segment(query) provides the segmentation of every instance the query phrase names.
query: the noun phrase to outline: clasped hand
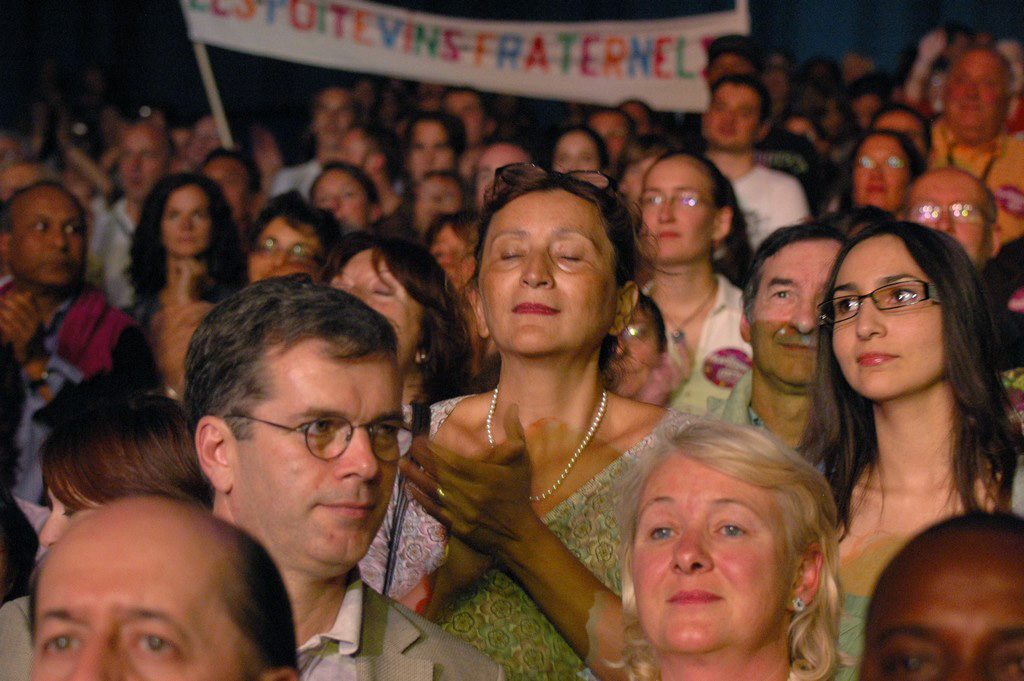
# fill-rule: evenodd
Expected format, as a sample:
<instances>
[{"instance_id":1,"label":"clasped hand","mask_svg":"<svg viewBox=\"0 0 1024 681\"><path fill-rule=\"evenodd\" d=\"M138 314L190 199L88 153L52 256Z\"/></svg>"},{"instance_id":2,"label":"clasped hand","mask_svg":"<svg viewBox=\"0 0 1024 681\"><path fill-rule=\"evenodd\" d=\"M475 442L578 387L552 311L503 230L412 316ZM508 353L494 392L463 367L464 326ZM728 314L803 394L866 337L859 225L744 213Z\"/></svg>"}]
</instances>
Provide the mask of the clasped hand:
<instances>
[{"instance_id":1,"label":"clasped hand","mask_svg":"<svg viewBox=\"0 0 1024 681\"><path fill-rule=\"evenodd\" d=\"M401 470L409 480L408 491L429 513L449 528L450 532L476 550L500 559L511 544L521 541L530 527L539 521L530 504L530 464L517 408L513 406L505 416L507 440L474 458L463 456L424 438L416 440L408 459L401 461Z\"/></svg>"},{"instance_id":2,"label":"clasped hand","mask_svg":"<svg viewBox=\"0 0 1024 681\"><path fill-rule=\"evenodd\" d=\"M0 301L0 341L11 346L15 360L22 365L37 357L46 355L42 344L43 314L30 294L24 292L8 293Z\"/></svg>"}]
</instances>

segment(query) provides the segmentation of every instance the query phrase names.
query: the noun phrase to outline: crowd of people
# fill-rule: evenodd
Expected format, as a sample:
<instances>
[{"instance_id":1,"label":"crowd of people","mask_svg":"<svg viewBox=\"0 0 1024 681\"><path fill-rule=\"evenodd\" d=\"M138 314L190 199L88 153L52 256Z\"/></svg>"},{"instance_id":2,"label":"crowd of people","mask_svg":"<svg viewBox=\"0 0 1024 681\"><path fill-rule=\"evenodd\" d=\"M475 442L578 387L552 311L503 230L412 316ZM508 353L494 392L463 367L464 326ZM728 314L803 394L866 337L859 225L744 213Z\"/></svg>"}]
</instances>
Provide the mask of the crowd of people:
<instances>
[{"instance_id":1,"label":"crowd of people","mask_svg":"<svg viewBox=\"0 0 1024 681\"><path fill-rule=\"evenodd\" d=\"M860 60L794 62L735 34L708 44L708 110L675 116L630 99L613 108L569 104L559 125L542 129L515 97L365 77L315 93L308 121L308 160L288 167L272 133L255 126L244 150L224 147L210 115L186 126L151 107L139 119L121 115L94 78L81 94L48 89L29 128L0 135L0 681L99 678L370 680L375 679L648 680L1019 679L1024 668L1024 473L1024 57L1020 44L950 25L925 35L897 79Z\"/></svg>"}]
</instances>

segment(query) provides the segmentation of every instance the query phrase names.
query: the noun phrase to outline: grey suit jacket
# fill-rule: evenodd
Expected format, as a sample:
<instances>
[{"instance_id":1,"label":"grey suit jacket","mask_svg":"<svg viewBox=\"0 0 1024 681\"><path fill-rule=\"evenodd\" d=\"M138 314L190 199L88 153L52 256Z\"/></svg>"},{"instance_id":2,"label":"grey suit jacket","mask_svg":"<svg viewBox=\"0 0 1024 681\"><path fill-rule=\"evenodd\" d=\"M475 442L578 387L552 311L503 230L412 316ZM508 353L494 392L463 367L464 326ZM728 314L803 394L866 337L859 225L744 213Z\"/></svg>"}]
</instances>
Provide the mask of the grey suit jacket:
<instances>
[{"instance_id":1,"label":"grey suit jacket","mask_svg":"<svg viewBox=\"0 0 1024 681\"><path fill-rule=\"evenodd\" d=\"M359 681L504 681L505 677L502 668L481 652L397 603L379 594L368 586L364 586L363 618L360 647L355 659Z\"/></svg>"},{"instance_id":2,"label":"grey suit jacket","mask_svg":"<svg viewBox=\"0 0 1024 681\"><path fill-rule=\"evenodd\" d=\"M27 681L30 677L33 651L31 641L29 625L29 598L26 596L9 601L0 608L0 681Z\"/></svg>"}]
</instances>

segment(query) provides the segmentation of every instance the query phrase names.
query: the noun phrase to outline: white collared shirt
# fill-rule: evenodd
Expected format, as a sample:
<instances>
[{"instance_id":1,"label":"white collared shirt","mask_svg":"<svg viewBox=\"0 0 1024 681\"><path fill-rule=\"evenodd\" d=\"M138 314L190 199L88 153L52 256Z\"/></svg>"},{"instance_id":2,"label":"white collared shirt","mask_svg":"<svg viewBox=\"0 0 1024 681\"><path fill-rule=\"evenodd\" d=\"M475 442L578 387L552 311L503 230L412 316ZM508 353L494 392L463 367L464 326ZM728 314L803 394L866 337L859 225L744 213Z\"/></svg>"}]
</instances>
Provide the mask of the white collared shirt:
<instances>
[{"instance_id":1,"label":"white collared shirt","mask_svg":"<svg viewBox=\"0 0 1024 681\"><path fill-rule=\"evenodd\" d=\"M89 249L91 256L102 264L102 274L101 287L106 295L108 301L112 306L122 309L130 307L135 301L135 292L128 273L128 269L131 263L131 247L137 225L129 217L126 210L127 201L123 198L116 202L105 216L98 216L96 222Z\"/></svg>"},{"instance_id":2,"label":"white collared shirt","mask_svg":"<svg viewBox=\"0 0 1024 681\"><path fill-rule=\"evenodd\" d=\"M357 578L349 583L334 623L328 631L313 636L298 648L298 658L301 681L357 681L357 674L354 656L358 652L361 633L363 610L363 581Z\"/></svg>"}]
</instances>

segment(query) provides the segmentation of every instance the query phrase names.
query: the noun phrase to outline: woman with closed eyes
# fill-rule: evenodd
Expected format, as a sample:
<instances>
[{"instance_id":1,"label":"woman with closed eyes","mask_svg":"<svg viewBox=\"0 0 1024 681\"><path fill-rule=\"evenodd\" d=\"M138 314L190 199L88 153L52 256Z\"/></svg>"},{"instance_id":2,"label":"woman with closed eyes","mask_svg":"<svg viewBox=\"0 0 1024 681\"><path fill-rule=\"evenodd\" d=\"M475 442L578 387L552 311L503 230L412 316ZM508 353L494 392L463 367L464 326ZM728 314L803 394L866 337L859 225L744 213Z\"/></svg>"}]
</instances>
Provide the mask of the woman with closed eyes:
<instances>
[{"instance_id":1,"label":"woman with closed eyes","mask_svg":"<svg viewBox=\"0 0 1024 681\"><path fill-rule=\"evenodd\" d=\"M474 290L477 327L493 341L502 360L496 389L433 405L430 448L419 448L402 467L415 500L397 528L390 513L381 532L400 537L390 594L412 605L421 604L428 615L502 664L510 680L563 680L590 673L601 679L625 679L625 670L614 665L621 655L622 629L612 484L649 447L651 433L661 421L682 418L661 408L620 397L607 390L604 370L614 355L616 338L629 321L635 300L636 217L601 173L549 173L532 165L502 167L497 174L499 190L481 215Z\"/></svg>"}]
</instances>

